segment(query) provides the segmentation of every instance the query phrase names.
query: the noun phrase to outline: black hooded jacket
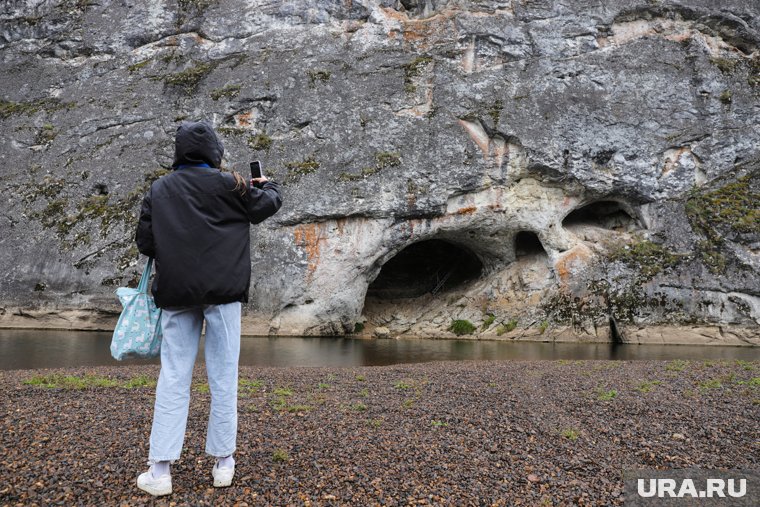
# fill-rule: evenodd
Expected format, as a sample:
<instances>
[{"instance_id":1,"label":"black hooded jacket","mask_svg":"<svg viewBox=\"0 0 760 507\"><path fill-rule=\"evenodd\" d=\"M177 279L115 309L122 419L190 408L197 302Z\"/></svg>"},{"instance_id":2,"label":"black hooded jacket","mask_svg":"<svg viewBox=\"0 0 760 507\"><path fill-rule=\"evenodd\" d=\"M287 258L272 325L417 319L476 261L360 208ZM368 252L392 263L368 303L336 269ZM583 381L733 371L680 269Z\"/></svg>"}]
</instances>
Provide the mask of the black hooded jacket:
<instances>
[{"instance_id":1,"label":"black hooded jacket","mask_svg":"<svg viewBox=\"0 0 760 507\"><path fill-rule=\"evenodd\" d=\"M278 184L266 181L262 188L250 187L242 194L236 189L233 175L218 170L224 151L223 145L209 124L204 122L183 122L178 128L175 143L174 171L154 182L143 200L136 238L138 248L141 253L155 258L156 274L152 286L152 292L157 306L161 308L247 301L251 274L249 225L259 223L278 211L282 203Z\"/></svg>"}]
</instances>

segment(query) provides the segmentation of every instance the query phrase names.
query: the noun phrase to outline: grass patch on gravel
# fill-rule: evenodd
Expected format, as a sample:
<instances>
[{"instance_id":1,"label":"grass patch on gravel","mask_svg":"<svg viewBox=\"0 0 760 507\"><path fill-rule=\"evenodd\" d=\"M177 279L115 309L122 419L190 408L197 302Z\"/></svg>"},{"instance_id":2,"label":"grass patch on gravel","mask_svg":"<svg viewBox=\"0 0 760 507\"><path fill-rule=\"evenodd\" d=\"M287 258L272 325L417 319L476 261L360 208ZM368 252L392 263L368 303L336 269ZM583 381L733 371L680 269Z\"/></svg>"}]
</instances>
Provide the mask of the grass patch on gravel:
<instances>
[{"instance_id":1,"label":"grass patch on gravel","mask_svg":"<svg viewBox=\"0 0 760 507\"><path fill-rule=\"evenodd\" d=\"M609 401L617 397L617 390L614 389L606 390L600 387L597 391L597 399L601 401Z\"/></svg>"},{"instance_id":2,"label":"grass patch on gravel","mask_svg":"<svg viewBox=\"0 0 760 507\"><path fill-rule=\"evenodd\" d=\"M691 362L684 360L672 360L674 361L669 361L666 365L665 369L668 371L674 371L679 372L684 370Z\"/></svg>"},{"instance_id":3,"label":"grass patch on gravel","mask_svg":"<svg viewBox=\"0 0 760 507\"><path fill-rule=\"evenodd\" d=\"M278 387L273 390L274 399L269 401L269 405L275 410L279 412L298 413L308 412L312 410L313 406L300 403L288 403L288 398L294 394L294 390L289 387ZM316 403L320 403L318 399Z\"/></svg>"},{"instance_id":4,"label":"grass patch on gravel","mask_svg":"<svg viewBox=\"0 0 760 507\"><path fill-rule=\"evenodd\" d=\"M569 440L574 441L578 438L580 433L576 430L572 428L566 428L561 430L560 435L565 438Z\"/></svg>"},{"instance_id":5,"label":"grass patch on gravel","mask_svg":"<svg viewBox=\"0 0 760 507\"><path fill-rule=\"evenodd\" d=\"M720 379L711 379L709 380L703 381L699 383L699 387L701 392L711 389L721 388L723 385Z\"/></svg>"},{"instance_id":6,"label":"grass patch on gravel","mask_svg":"<svg viewBox=\"0 0 760 507\"><path fill-rule=\"evenodd\" d=\"M275 388L273 392L274 395L279 396L291 396L295 393L294 392L291 388L287 387L282 387L278 388Z\"/></svg>"},{"instance_id":7,"label":"grass patch on gravel","mask_svg":"<svg viewBox=\"0 0 760 507\"><path fill-rule=\"evenodd\" d=\"M738 381L737 384L742 385L746 385L752 387L760 387L760 377L754 377L746 381Z\"/></svg>"},{"instance_id":8,"label":"grass patch on gravel","mask_svg":"<svg viewBox=\"0 0 760 507\"><path fill-rule=\"evenodd\" d=\"M735 363L742 368L747 371L751 371L755 368L755 364L753 362L741 360L736 360Z\"/></svg>"},{"instance_id":9,"label":"grass patch on gravel","mask_svg":"<svg viewBox=\"0 0 760 507\"><path fill-rule=\"evenodd\" d=\"M301 404L295 404L291 405L286 405L283 410L292 413L299 413L307 412L311 411L313 407L309 405Z\"/></svg>"},{"instance_id":10,"label":"grass patch on gravel","mask_svg":"<svg viewBox=\"0 0 760 507\"><path fill-rule=\"evenodd\" d=\"M144 388L156 388L157 380L147 375L139 375L122 382L108 377L87 374L83 375L72 375L52 374L50 375L37 375L24 381L23 384L52 389L63 389L80 390L90 388L123 388L127 389Z\"/></svg>"},{"instance_id":11,"label":"grass patch on gravel","mask_svg":"<svg viewBox=\"0 0 760 507\"><path fill-rule=\"evenodd\" d=\"M290 458L288 452L283 449L275 449L272 454L272 461L276 463L278 463L287 462Z\"/></svg>"},{"instance_id":12,"label":"grass patch on gravel","mask_svg":"<svg viewBox=\"0 0 760 507\"><path fill-rule=\"evenodd\" d=\"M252 380L241 378L238 381L238 392L241 394L248 394L254 391L256 391L262 388L264 384L262 380Z\"/></svg>"},{"instance_id":13,"label":"grass patch on gravel","mask_svg":"<svg viewBox=\"0 0 760 507\"><path fill-rule=\"evenodd\" d=\"M94 375L88 375L78 376L70 375L52 374L47 376L37 375L23 382L24 384L47 388L53 388L72 389L77 390L89 388L109 388L120 387L121 385L118 381L105 377Z\"/></svg>"},{"instance_id":14,"label":"grass patch on gravel","mask_svg":"<svg viewBox=\"0 0 760 507\"><path fill-rule=\"evenodd\" d=\"M398 389L407 389L414 388L415 390L419 390L424 386L429 383L429 378L426 376L415 379L407 377L400 380L394 384L394 387Z\"/></svg>"},{"instance_id":15,"label":"grass patch on gravel","mask_svg":"<svg viewBox=\"0 0 760 507\"><path fill-rule=\"evenodd\" d=\"M153 378L146 375L140 375L135 377L130 378L124 385L124 387L129 389L136 388L144 387L151 388L155 388L157 384L157 380Z\"/></svg>"},{"instance_id":16,"label":"grass patch on gravel","mask_svg":"<svg viewBox=\"0 0 760 507\"><path fill-rule=\"evenodd\" d=\"M636 390L642 393L647 393L651 391L654 387L663 383L660 381L655 380L653 381L643 381L637 385Z\"/></svg>"}]
</instances>

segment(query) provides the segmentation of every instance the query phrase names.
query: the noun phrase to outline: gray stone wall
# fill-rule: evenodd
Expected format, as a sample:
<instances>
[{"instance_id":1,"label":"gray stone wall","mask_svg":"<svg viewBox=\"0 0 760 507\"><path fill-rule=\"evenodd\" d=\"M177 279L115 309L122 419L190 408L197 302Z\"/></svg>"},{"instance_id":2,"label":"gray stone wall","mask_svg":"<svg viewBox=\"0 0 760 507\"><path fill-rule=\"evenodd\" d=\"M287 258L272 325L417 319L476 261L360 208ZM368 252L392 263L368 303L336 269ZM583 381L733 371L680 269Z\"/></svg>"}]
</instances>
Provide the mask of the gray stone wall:
<instances>
[{"instance_id":1,"label":"gray stone wall","mask_svg":"<svg viewBox=\"0 0 760 507\"><path fill-rule=\"evenodd\" d=\"M266 173L285 184L285 204L278 216L252 229L253 277L246 331L261 334L368 334L449 336L452 320L468 320L477 327L473 335L516 339L760 343L760 128L760 5L750 0L677 2L465 0L243 2L239 0L191 0L147 2L28 1L9 2L0 17L0 154L4 173L0 217L0 326L108 327L118 309L113 289L136 279L142 266L131 240L142 193L170 167L175 126L182 119L210 119L225 140L227 168L246 173L249 160L262 159ZM470 279L411 299L365 298L384 265L411 244L440 239L478 258L483 268ZM541 248L524 256L514 241L521 230L536 233Z\"/></svg>"}]
</instances>

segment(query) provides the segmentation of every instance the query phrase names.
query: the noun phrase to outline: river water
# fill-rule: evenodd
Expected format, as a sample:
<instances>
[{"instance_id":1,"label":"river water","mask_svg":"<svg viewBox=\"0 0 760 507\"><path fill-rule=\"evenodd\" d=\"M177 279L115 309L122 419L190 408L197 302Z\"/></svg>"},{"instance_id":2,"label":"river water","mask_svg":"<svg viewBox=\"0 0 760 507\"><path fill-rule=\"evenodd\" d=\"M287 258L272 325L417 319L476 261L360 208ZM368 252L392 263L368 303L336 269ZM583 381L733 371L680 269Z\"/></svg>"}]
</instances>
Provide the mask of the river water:
<instances>
[{"instance_id":1,"label":"river water","mask_svg":"<svg viewBox=\"0 0 760 507\"><path fill-rule=\"evenodd\" d=\"M760 347L695 346L675 345L629 345L483 341L469 340L364 340L345 338L286 337L242 337L240 364L244 365L267 366L330 366L339 367L395 364L447 360L577 360L590 359L641 360L645 359L668 360L679 359L690 360L760 360ZM109 350L111 333L38 330L0 330L0 370L75 367L107 365L158 364L158 360L131 360L119 362L111 358ZM198 358L203 361L202 345Z\"/></svg>"}]
</instances>

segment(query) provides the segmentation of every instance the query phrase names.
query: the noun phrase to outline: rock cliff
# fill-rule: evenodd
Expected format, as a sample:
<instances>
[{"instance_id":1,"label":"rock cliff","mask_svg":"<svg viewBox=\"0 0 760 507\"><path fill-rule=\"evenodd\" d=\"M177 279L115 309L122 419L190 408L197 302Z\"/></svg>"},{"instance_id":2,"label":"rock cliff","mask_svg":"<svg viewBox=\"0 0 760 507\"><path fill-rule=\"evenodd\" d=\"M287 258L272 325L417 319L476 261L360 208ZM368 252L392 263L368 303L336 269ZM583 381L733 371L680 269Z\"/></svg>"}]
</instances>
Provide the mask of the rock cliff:
<instances>
[{"instance_id":1,"label":"rock cliff","mask_svg":"<svg viewBox=\"0 0 760 507\"><path fill-rule=\"evenodd\" d=\"M135 281L142 267L132 240L140 199L151 182L169 170L177 121L208 118L225 139L227 168L246 174L249 160L262 159L266 172L285 185L285 204L279 215L252 230L253 279L244 328L255 334L336 334L454 336L452 329L471 335L515 339L760 344L760 49L760 6L755 0L668 2L508 0L303 0L283 1L199 0L155 1L26 0L8 3L0 18L0 116L4 198L0 204L0 326L109 327L118 309L114 288Z\"/></svg>"}]
</instances>

